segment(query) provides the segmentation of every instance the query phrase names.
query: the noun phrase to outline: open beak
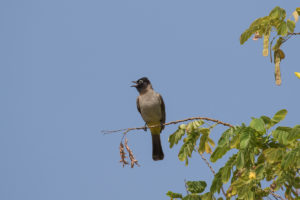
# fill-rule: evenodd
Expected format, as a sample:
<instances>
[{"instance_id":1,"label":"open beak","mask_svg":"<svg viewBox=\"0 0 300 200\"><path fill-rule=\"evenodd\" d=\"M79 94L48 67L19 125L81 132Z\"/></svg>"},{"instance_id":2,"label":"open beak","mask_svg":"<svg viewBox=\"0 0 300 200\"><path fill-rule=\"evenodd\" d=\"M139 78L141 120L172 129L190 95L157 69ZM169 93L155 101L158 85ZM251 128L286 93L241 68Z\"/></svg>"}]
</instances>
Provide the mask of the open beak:
<instances>
[{"instance_id":1,"label":"open beak","mask_svg":"<svg viewBox=\"0 0 300 200\"><path fill-rule=\"evenodd\" d=\"M136 81L132 81L132 83L135 83L135 85L131 85L131 87L137 87L138 85Z\"/></svg>"}]
</instances>

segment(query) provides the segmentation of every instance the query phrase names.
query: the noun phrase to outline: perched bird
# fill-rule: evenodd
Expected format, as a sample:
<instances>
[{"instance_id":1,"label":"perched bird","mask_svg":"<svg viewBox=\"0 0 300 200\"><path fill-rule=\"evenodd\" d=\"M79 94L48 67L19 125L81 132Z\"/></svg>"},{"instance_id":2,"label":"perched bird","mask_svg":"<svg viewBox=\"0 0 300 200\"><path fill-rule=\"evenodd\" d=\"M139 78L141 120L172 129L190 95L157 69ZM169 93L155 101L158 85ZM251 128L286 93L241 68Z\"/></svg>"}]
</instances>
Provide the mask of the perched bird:
<instances>
[{"instance_id":1,"label":"perched bird","mask_svg":"<svg viewBox=\"0 0 300 200\"><path fill-rule=\"evenodd\" d=\"M151 132L152 138L152 157L154 161L163 160L164 155L161 144L160 135L161 132L164 128L164 124L166 119L165 106L162 96L158 93L153 90L151 83L148 78L144 77L136 81L131 81L136 84L131 86L136 88L139 93L136 104L137 104L137 108L141 115L143 119L149 128ZM156 127L150 127L154 125Z\"/></svg>"}]
</instances>

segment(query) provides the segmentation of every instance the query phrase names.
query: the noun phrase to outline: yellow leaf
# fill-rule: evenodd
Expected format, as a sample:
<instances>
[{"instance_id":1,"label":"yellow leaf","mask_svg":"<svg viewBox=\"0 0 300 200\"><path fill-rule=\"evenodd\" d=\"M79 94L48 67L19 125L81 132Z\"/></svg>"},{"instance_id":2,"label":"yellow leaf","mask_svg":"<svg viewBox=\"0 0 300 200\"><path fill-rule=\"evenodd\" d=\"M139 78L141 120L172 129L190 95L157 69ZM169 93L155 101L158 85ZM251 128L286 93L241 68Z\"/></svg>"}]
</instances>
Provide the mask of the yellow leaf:
<instances>
[{"instance_id":1,"label":"yellow leaf","mask_svg":"<svg viewBox=\"0 0 300 200\"><path fill-rule=\"evenodd\" d=\"M205 143L205 150L208 154L212 154L212 151L208 143Z\"/></svg>"},{"instance_id":2,"label":"yellow leaf","mask_svg":"<svg viewBox=\"0 0 300 200\"><path fill-rule=\"evenodd\" d=\"M296 12L298 11L295 11L291 14L293 14L294 20L296 23L298 21L299 17L298 13Z\"/></svg>"},{"instance_id":3,"label":"yellow leaf","mask_svg":"<svg viewBox=\"0 0 300 200\"><path fill-rule=\"evenodd\" d=\"M300 80L300 72L294 72L297 78L298 77Z\"/></svg>"}]
</instances>

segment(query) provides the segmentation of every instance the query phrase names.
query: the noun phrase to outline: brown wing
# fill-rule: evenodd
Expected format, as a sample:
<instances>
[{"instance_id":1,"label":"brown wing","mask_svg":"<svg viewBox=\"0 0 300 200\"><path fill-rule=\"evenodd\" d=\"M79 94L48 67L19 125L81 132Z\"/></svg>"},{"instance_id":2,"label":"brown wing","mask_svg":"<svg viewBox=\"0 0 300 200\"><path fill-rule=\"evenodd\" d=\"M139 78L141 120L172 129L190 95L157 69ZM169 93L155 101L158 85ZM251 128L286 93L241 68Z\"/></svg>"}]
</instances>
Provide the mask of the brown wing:
<instances>
[{"instance_id":1,"label":"brown wing","mask_svg":"<svg viewBox=\"0 0 300 200\"><path fill-rule=\"evenodd\" d=\"M138 96L136 102L137 108L138 110L141 115L141 112L139 103L139 99Z\"/></svg>"},{"instance_id":2,"label":"brown wing","mask_svg":"<svg viewBox=\"0 0 300 200\"><path fill-rule=\"evenodd\" d=\"M160 104L161 106L161 110L162 116L160 122L163 124L164 124L166 120L165 105L162 97L159 93ZM164 128L164 127L163 125L161 130L165 129Z\"/></svg>"}]
</instances>

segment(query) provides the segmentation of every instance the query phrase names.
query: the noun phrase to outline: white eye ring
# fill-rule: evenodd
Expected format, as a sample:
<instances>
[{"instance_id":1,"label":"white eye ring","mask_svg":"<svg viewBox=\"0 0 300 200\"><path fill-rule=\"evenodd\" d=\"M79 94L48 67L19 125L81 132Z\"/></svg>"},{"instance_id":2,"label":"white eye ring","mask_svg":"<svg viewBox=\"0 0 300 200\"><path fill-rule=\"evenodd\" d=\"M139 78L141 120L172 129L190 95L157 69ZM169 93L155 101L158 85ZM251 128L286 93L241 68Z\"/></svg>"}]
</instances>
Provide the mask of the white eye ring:
<instances>
[{"instance_id":1,"label":"white eye ring","mask_svg":"<svg viewBox=\"0 0 300 200\"><path fill-rule=\"evenodd\" d=\"M143 80L139 80L138 83L141 84L143 83Z\"/></svg>"}]
</instances>

